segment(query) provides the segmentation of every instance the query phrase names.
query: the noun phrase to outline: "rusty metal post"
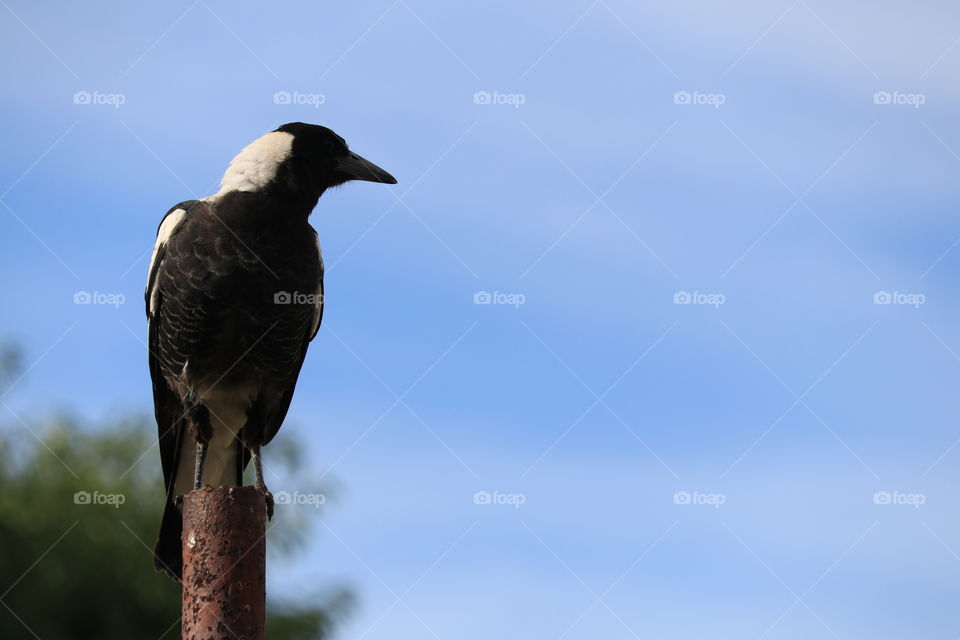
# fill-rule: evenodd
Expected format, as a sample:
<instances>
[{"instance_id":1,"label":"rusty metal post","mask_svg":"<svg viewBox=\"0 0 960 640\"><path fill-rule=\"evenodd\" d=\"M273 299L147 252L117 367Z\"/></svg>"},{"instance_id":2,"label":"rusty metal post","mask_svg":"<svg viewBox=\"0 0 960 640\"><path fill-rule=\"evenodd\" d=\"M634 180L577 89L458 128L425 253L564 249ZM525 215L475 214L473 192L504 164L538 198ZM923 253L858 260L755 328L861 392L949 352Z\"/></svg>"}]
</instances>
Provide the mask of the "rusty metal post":
<instances>
[{"instance_id":1,"label":"rusty metal post","mask_svg":"<svg viewBox=\"0 0 960 640\"><path fill-rule=\"evenodd\" d=\"M252 486L236 487L204 487L183 495L182 640L263 640L265 616L265 505L263 495Z\"/></svg>"}]
</instances>

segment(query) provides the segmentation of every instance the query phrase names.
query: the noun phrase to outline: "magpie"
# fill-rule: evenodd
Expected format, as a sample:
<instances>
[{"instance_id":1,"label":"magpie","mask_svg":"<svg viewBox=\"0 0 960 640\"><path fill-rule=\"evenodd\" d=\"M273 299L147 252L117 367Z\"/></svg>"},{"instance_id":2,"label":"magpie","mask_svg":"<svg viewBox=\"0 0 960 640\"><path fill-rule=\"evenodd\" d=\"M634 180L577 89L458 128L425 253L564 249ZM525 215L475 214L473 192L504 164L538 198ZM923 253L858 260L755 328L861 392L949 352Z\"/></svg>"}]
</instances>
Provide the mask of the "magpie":
<instances>
[{"instance_id":1,"label":"magpie","mask_svg":"<svg viewBox=\"0 0 960 640\"><path fill-rule=\"evenodd\" d=\"M352 151L341 137L326 127L298 122L286 124L252 142L233 158L221 181L221 190L207 198L182 202L168 211L160 223L150 264L145 299L148 328L149 366L167 499L154 552L154 568L180 581L182 568L180 496L203 485L242 485L242 472L253 458L256 488L264 494L268 518L273 516L273 499L263 480L261 449L276 435L287 413L307 348L319 329L323 311L323 265L318 237L307 219L325 190L352 180L396 184L395 177Z\"/></svg>"}]
</instances>

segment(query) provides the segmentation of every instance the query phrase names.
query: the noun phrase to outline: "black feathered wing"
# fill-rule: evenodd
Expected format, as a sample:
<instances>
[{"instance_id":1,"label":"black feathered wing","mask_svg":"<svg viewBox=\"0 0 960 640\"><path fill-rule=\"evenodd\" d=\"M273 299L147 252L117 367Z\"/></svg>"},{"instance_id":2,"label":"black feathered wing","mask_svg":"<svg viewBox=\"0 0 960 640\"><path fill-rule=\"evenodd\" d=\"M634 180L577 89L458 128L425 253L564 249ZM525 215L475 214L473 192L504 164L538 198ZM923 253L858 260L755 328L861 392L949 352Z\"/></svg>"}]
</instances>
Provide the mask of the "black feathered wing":
<instances>
[{"instance_id":1,"label":"black feathered wing","mask_svg":"<svg viewBox=\"0 0 960 640\"><path fill-rule=\"evenodd\" d=\"M163 297L157 285L158 276L164 267L168 244L183 224L190 212L200 201L186 201L175 206L166 213L159 227L150 266L145 294L145 303L148 322L148 356L158 434L158 440L166 498L159 536L154 549L154 568L179 581L182 570L182 554L181 543L182 517L176 501L175 484L183 440L186 430L184 406L180 396L168 385L159 357L160 350L159 339L160 323L159 318L163 308Z\"/></svg>"},{"instance_id":2,"label":"black feathered wing","mask_svg":"<svg viewBox=\"0 0 960 640\"><path fill-rule=\"evenodd\" d=\"M302 366L310 343L317 336L322 321L324 305L324 268L319 240L316 244L319 267L313 318L308 332L304 335L299 358L288 385L278 400L263 408L263 430L259 443L266 446L278 432L289 409ZM249 458L249 452L244 450L243 468L245 468Z\"/></svg>"}]
</instances>

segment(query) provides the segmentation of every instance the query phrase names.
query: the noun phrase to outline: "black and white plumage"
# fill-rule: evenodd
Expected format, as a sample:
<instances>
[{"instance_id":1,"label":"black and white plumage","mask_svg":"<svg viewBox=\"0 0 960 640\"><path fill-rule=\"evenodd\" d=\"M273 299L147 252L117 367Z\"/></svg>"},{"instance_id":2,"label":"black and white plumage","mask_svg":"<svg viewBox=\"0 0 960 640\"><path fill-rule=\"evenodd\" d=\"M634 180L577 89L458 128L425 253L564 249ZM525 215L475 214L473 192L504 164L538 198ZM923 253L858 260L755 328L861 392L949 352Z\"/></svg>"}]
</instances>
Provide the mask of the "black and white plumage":
<instances>
[{"instance_id":1,"label":"black and white plumage","mask_svg":"<svg viewBox=\"0 0 960 640\"><path fill-rule=\"evenodd\" d=\"M181 573L181 517L177 497L201 485L239 485L248 459L254 458L256 485L266 494L268 514L272 515L273 501L263 482L259 448L274 438L286 415L309 343L319 330L323 309L323 267L317 235L307 218L326 189L353 179L395 184L393 176L349 150L343 139L325 127L293 122L263 136L244 148L231 162L218 193L205 199L182 202L168 211L160 224L150 266L145 298L149 329L149 361L167 500L154 556L155 568L179 580Z\"/></svg>"}]
</instances>

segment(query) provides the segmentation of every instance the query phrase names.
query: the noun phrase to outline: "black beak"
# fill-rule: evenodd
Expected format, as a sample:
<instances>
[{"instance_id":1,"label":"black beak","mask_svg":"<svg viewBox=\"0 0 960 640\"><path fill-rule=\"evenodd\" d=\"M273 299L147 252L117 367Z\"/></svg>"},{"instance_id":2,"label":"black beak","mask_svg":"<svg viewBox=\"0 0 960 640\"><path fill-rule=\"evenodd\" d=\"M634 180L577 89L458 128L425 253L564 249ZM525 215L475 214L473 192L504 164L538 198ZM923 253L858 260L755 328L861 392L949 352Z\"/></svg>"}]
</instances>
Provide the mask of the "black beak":
<instances>
[{"instance_id":1,"label":"black beak","mask_svg":"<svg viewBox=\"0 0 960 640\"><path fill-rule=\"evenodd\" d=\"M347 175L352 180L366 181L390 184L396 184L397 180L390 174L376 165L353 152L349 152L347 156L337 164L336 171Z\"/></svg>"}]
</instances>

